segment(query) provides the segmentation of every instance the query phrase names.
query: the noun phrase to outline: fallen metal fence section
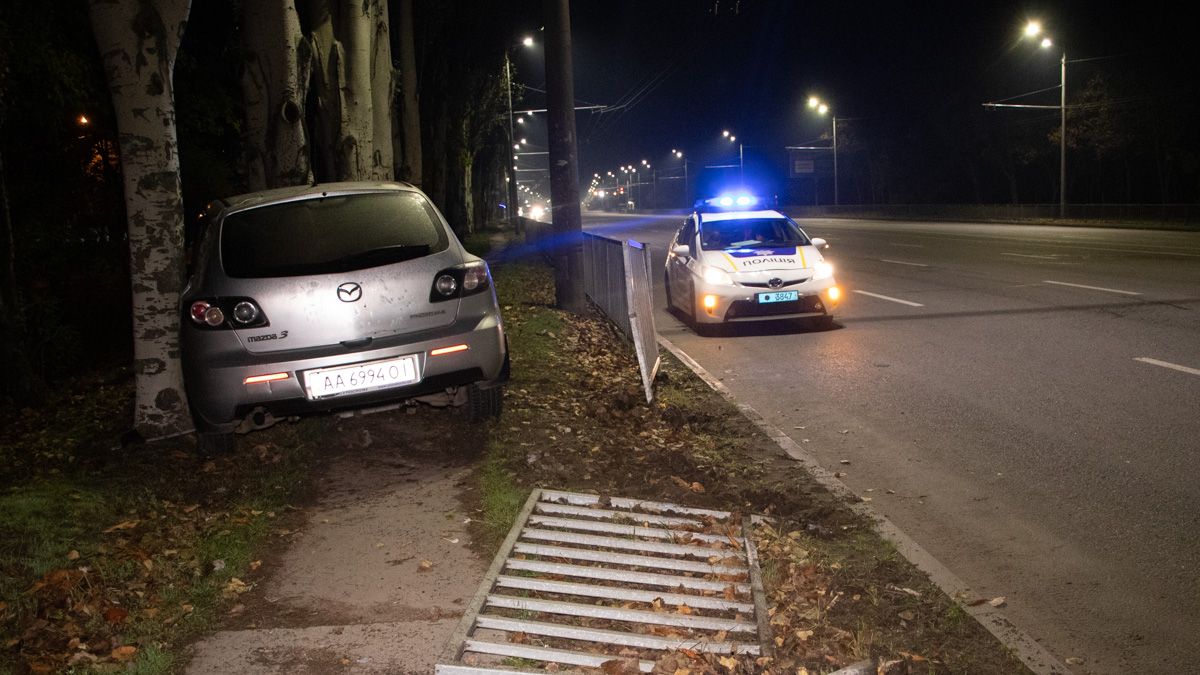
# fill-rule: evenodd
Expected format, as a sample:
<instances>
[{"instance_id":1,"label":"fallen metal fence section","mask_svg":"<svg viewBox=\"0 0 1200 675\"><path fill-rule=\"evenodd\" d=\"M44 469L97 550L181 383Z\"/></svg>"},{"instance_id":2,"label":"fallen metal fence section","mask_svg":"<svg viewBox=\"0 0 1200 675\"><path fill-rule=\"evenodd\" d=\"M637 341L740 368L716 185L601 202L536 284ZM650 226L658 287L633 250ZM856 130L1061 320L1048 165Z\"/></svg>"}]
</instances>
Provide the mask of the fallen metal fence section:
<instances>
[{"instance_id":1,"label":"fallen metal fence section","mask_svg":"<svg viewBox=\"0 0 1200 675\"><path fill-rule=\"evenodd\" d=\"M633 240L620 241L584 232L584 293L613 321L634 344L647 401L653 400L653 381L662 362L658 352L651 281L652 277L650 251L644 244Z\"/></svg>"},{"instance_id":2,"label":"fallen metal fence section","mask_svg":"<svg viewBox=\"0 0 1200 675\"><path fill-rule=\"evenodd\" d=\"M750 518L739 518L731 513L658 502L539 489L530 495L436 667L438 675L551 672L564 665L599 667L610 661L622 661L648 673L662 652L679 649L722 654L769 655L772 647Z\"/></svg>"}]
</instances>

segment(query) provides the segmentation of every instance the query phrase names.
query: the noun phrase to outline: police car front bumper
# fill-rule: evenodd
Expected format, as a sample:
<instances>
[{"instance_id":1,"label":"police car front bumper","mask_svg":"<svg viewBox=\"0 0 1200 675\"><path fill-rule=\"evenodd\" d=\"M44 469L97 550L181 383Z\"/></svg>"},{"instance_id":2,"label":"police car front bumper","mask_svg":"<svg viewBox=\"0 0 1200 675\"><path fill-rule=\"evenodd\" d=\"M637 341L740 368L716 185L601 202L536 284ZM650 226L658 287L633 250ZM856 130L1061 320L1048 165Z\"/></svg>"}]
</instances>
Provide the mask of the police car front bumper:
<instances>
[{"instance_id":1,"label":"police car front bumper","mask_svg":"<svg viewBox=\"0 0 1200 675\"><path fill-rule=\"evenodd\" d=\"M737 279L733 285L713 284L700 280L695 281L695 305L693 315L697 323L708 324L761 321L830 316L840 303L841 291L833 277L821 280L809 280L802 283L782 286L775 288L742 285ZM796 299L768 302L770 295L777 299L779 294L796 292Z\"/></svg>"}]
</instances>

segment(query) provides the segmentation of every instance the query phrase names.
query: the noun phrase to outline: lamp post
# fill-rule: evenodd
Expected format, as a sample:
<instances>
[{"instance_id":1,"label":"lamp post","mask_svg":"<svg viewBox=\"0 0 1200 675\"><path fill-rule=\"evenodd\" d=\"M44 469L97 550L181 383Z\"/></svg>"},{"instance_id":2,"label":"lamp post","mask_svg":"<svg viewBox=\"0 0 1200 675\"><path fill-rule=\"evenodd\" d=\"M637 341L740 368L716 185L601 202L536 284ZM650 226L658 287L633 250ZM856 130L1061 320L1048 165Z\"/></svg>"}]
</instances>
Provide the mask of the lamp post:
<instances>
[{"instance_id":1,"label":"lamp post","mask_svg":"<svg viewBox=\"0 0 1200 675\"><path fill-rule=\"evenodd\" d=\"M834 200L835 206L840 205L839 192L838 168L837 131L837 117L832 115L832 140L833 162L834 184ZM818 114L823 116L829 113L830 108L827 103L814 96L810 96L807 102L808 108L815 110Z\"/></svg>"},{"instance_id":2,"label":"lamp post","mask_svg":"<svg viewBox=\"0 0 1200 675\"><path fill-rule=\"evenodd\" d=\"M1060 62L1060 153L1059 218L1065 218L1066 208L1065 192L1066 188L1066 90L1066 68L1067 60L1065 50L1062 51ZM1050 49L1054 43L1050 37L1043 34L1040 22L1036 21L1029 21L1023 31L1025 37L1035 39L1041 36L1039 46L1043 49Z\"/></svg>"}]
</instances>

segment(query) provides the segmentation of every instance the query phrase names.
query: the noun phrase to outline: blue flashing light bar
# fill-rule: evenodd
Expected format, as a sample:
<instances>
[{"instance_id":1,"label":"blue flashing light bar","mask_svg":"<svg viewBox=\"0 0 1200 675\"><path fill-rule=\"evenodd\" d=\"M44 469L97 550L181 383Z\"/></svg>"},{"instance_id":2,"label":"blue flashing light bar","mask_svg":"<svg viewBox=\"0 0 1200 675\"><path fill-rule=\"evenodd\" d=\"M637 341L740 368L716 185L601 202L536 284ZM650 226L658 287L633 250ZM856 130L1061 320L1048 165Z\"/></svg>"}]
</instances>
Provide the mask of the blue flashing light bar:
<instances>
[{"instance_id":1,"label":"blue flashing light bar","mask_svg":"<svg viewBox=\"0 0 1200 675\"><path fill-rule=\"evenodd\" d=\"M706 207L711 208L729 209L734 208L745 208L757 205L760 201L758 197L747 194L725 194L715 197L696 201L694 207L698 209L702 209Z\"/></svg>"}]
</instances>

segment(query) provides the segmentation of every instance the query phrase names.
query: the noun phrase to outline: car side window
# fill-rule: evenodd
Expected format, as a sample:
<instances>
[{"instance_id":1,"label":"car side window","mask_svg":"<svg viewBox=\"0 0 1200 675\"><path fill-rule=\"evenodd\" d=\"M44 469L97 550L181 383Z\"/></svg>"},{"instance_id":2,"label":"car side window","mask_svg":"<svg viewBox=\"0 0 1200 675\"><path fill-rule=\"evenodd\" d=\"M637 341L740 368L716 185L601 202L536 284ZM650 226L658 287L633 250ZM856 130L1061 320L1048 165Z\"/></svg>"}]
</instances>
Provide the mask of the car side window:
<instances>
[{"instance_id":1,"label":"car side window","mask_svg":"<svg viewBox=\"0 0 1200 675\"><path fill-rule=\"evenodd\" d=\"M689 217L685 222L683 226L677 235L677 244L681 245L685 245L689 247L690 254L694 257L696 253L694 249L694 241L696 230L696 226L694 217Z\"/></svg>"}]
</instances>

